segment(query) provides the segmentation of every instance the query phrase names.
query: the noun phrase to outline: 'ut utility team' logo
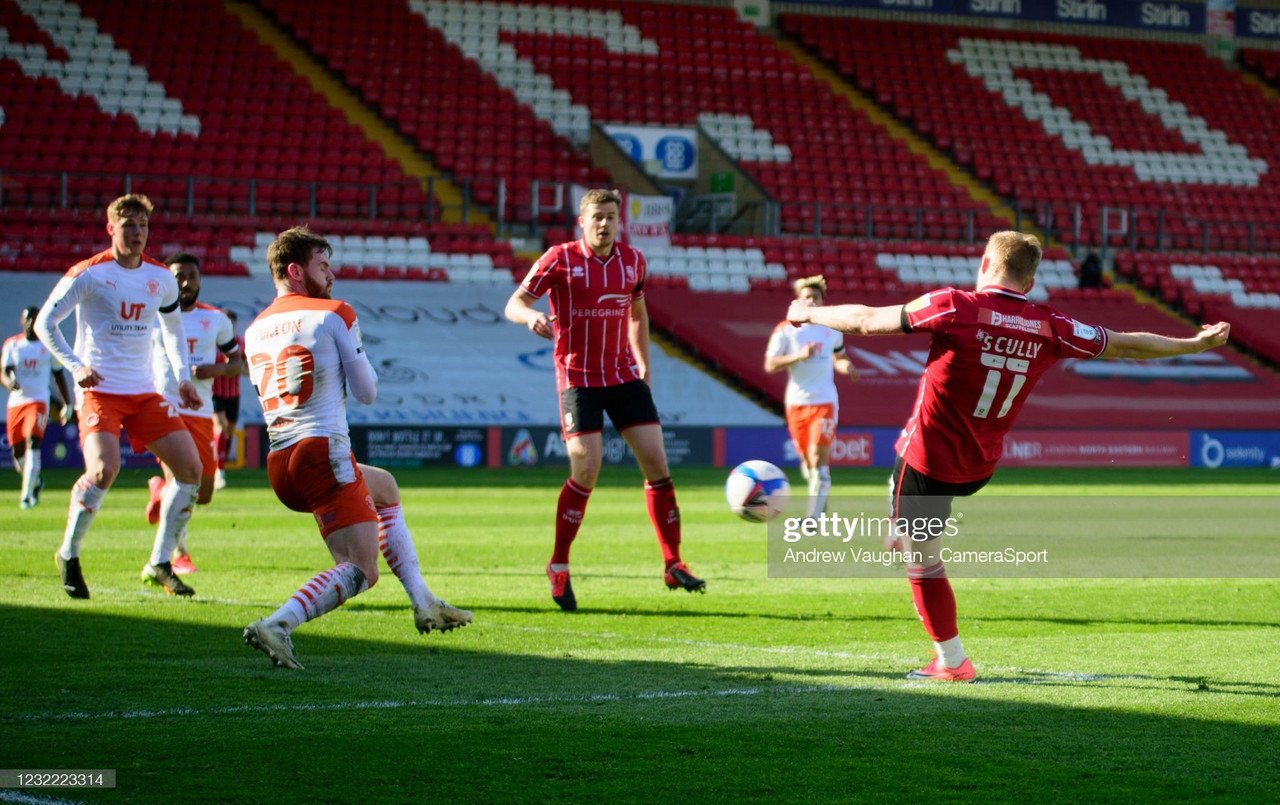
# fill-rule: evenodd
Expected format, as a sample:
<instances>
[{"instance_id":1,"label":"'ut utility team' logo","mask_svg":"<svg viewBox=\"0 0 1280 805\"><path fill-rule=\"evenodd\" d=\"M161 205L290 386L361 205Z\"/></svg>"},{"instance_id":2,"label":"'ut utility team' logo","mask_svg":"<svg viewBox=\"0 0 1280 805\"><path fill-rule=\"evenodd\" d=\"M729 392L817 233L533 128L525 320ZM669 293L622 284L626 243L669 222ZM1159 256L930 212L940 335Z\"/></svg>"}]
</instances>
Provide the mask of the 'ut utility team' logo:
<instances>
[{"instance_id":1,"label":"'ut utility team' logo","mask_svg":"<svg viewBox=\"0 0 1280 805\"><path fill-rule=\"evenodd\" d=\"M122 300L120 304L120 315L123 320L128 321L140 321L141 315L146 306L145 303L131 303Z\"/></svg>"}]
</instances>

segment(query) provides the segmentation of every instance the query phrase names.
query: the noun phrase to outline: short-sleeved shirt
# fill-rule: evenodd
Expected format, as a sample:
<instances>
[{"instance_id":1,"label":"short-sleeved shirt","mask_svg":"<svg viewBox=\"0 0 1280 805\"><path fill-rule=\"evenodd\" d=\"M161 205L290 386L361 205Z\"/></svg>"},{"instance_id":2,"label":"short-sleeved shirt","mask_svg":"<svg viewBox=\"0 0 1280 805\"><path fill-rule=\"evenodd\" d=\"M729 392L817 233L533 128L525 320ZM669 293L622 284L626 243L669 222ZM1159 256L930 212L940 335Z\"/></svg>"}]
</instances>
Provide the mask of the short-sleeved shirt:
<instances>
[{"instance_id":1,"label":"short-sleeved shirt","mask_svg":"<svg viewBox=\"0 0 1280 805\"><path fill-rule=\"evenodd\" d=\"M12 369L20 388L8 393L7 408L16 408L32 402L42 404L47 407L50 395L50 383L53 371L62 369L43 342L37 340L28 340L24 334L18 334L5 340L0 358L0 366Z\"/></svg>"},{"instance_id":2,"label":"short-sleeved shirt","mask_svg":"<svg viewBox=\"0 0 1280 805\"><path fill-rule=\"evenodd\" d=\"M275 299L246 329L245 340L251 379L258 392L272 450L279 450L308 437L323 437L349 441L346 413L346 374L342 364L356 360L362 348L357 317L352 307L343 301L286 294Z\"/></svg>"},{"instance_id":3,"label":"short-sleeved shirt","mask_svg":"<svg viewBox=\"0 0 1280 805\"><path fill-rule=\"evenodd\" d=\"M230 320L220 308L197 302L190 310L181 312L188 362L193 371L196 366L215 363L222 350L236 343ZM182 406L178 391L179 381L165 352L158 324L153 333L153 369L156 390L177 407ZM201 407L197 410L182 410L183 415L210 419L213 415L212 392L215 378L200 379L193 376L192 381L201 399Z\"/></svg>"},{"instance_id":4,"label":"short-sleeved shirt","mask_svg":"<svg viewBox=\"0 0 1280 805\"><path fill-rule=\"evenodd\" d=\"M811 343L819 344L819 352L787 367L788 377L784 400L786 406L838 404L838 394L834 376L834 362L836 357L844 354L844 336L837 331L821 325L806 323L797 327L784 320L775 327L767 346L766 355L772 357L798 353Z\"/></svg>"},{"instance_id":5,"label":"short-sleeved shirt","mask_svg":"<svg viewBox=\"0 0 1280 805\"><path fill-rule=\"evenodd\" d=\"M921 296L903 307L904 330L932 333L930 350L912 414L895 448L908 464L928 476L948 483L966 483L991 476L1003 452L1003 440L1039 378L1061 358L1095 358L1106 349L1107 340L1105 328L1076 321L1046 304L1030 303L1024 295L1006 289L989 287L980 292L946 288Z\"/></svg>"},{"instance_id":6,"label":"short-sleeved shirt","mask_svg":"<svg viewBox=\"0 0 1280 805\"><path fill-rule=\"evenodd\" d=\"M521 284L523 290L537 298L549 293L551 313L554 317L554 352L557 388L611 386L640 379L640 373L630 345L629 328L632 301L643 299L643 287L647 271L645 259L640 251L625 244L615 243L610 255L603 259L595 256L583 239L554 246L535 262Z\"/></svg>"},{"instance_id":7,"label":"short-sleeved shirt","mask_svg":"<svg viewBox=\"0 0 1280 805\"><path fill-rule=\"evenodd\" d=\"M73 371L81 365L90 365L103 379L93 390L98 393L128 395L154 392L151 328L160 309L172 310L178 299L178 284L166 266L144 255L140 267L130 269L120 265L109 249L72 267L57 284L44 305L55 325L74 307L76 314L76 336L71 355L60 355L54 345L48 345L62 364Z\"/></svg>"}]
</instances>

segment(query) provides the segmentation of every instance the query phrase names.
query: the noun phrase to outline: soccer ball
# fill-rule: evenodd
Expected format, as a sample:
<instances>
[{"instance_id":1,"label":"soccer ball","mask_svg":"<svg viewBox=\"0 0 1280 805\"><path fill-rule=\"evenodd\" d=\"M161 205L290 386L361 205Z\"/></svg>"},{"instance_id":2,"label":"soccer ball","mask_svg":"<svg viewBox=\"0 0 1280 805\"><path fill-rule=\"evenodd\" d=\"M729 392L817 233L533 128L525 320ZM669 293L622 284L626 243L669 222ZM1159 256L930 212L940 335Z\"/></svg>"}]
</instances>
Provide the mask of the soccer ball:
<instances>
[{"instance_id":1,"label":"soccer ball","mask_svg":"<svg viewBox=\"0 0 1280 805\"><path fill-rule=\"evenodd\" d=\"M776 466L763 460L751 460L742 463L733 469L727 480L725 489L727 501L731 510L740 517L750 522L765 522L771 520L781 512L789 496L790 488L785 474Z\"/></svg>"}]
</instances>

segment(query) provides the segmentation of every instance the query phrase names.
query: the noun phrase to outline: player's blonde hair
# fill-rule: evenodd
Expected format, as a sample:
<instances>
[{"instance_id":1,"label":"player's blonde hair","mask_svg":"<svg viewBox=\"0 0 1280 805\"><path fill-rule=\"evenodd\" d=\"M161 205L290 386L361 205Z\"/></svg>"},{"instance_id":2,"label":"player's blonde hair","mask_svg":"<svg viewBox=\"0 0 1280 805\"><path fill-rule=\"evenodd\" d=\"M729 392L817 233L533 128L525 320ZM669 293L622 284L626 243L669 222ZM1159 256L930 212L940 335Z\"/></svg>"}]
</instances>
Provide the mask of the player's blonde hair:
<instances>
[{"instance_id":1,"label":"player's blonde hair","mask_svg":"<svg viewBox=\"0 0 1280 805\"><path fill-rule=\"evenodd\" d=\"M311 231L306 225L293 227L280 233L267 249L267 261L274 279L283 280L287 278L287 269L290 264L295 263L305 266L312 258L317 249L322 250L328 255L332 256L332 248L328 241Z\"/></svg>"},{"instance_id":2,"label":"player's blonde hair","mask_svg":"<svg viewBox=\"0 0 1280 805\"><path fill-rule=\"evenodd\" d=\"M989 268L1025 285L1033 280L1042 256L1042 247L1038 237L1014 231L1000 231L990 236L986 249L986 256L990 261Z\"/></svg>"},{"instance_id":3,"label":"player's blonde hair","mask_svg":"<svg viewBox=\"0 0 1280 805\"><path fill-rule=\"evenodd\" d=\"M808 288L816 288L822 295L824 300L827 292L827 283L824 276L820 275L815 275L807 277L799 278L792 283L794 293L798 298L802 291Z\"/></svg>"},{"instance_id":4,"label":"player's blonde hair","mask_svg":"<svg viewBox=\"0 0 1280 805\"><path fill-rule=\"evenodd\" d=\"M590 190L580 199L579 211L580 215L584 215L589 205L597 205L607 203L614 203L621 211L622 201L621 195L617 191L606 189L599 188Z\"/></svg>"},{"instance_id":5,"label":"player's blonde hair","mask_svg":"<svg viewBox=\"0 0 1280 805\"><path fill-rule=\"evenodd\" d=\"M138 194L127 194L112 201L106 208L106 213L108 222L114 223L129 215L140 213L150 217L154 209L154 205L146 195Z\"/></svg>"}]
</instances>

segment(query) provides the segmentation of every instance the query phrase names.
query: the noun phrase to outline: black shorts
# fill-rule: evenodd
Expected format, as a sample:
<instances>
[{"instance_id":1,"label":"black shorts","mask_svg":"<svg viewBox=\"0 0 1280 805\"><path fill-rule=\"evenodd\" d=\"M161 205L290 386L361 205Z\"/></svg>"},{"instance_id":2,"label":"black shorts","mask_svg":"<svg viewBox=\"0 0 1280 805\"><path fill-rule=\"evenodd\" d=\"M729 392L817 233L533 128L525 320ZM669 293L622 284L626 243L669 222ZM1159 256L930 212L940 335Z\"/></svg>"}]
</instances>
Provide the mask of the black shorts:
<instances>
[{"instance_id":1,"label":"black shorts","mask_svg":"<svg viewBox=\"0 0 1280 805\"><path fill-rule=\"evenodd\" d=\"M235 425L238 421L240 405L240 400L239 396L233 397L212 396L212 403L214 412L224 414L231 425Z\"/></svg>"},{"instance_id":2,"label":"black shorts","mask_svg":"<svg viewBox=\"0 0 1280 805\"><path fill-rule=\"evenodd\" d=\"M964 497L974 494L987 484L991 476L979 480L962 483L944 482L923 474L904 462L900 455L895 462L890 479L890 514L900 525L895 527L911 535L913 541L922 541L942 536L943 525L950 516L953 499L957 496Z\"/></svg>"},{"instance_id":3,"label":"black shorts","mask_svg":"<svg viewBox=\"0 0 1280 805\"><path fill-rule=\"evenodd\" d=\"M634 380L620 385L593 387L571 387L563 389L560 394L561 418L562 433L566 439L571 436L602 431L604 424L603 417L606 412L614 427L620 432L629 427L644 424L659 424L659 417L649 386L641 380Z\"/></svg>"}]
</instances>

